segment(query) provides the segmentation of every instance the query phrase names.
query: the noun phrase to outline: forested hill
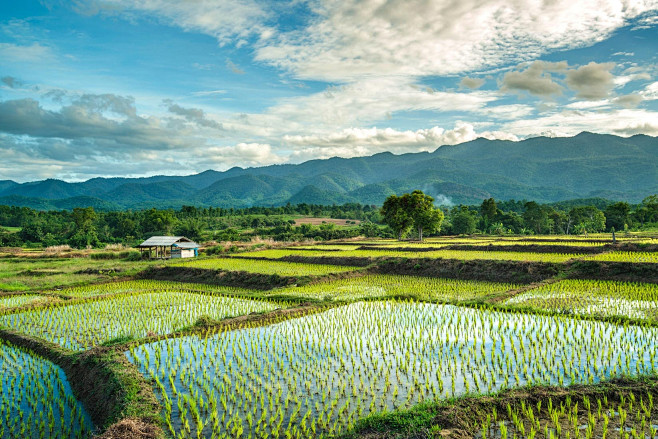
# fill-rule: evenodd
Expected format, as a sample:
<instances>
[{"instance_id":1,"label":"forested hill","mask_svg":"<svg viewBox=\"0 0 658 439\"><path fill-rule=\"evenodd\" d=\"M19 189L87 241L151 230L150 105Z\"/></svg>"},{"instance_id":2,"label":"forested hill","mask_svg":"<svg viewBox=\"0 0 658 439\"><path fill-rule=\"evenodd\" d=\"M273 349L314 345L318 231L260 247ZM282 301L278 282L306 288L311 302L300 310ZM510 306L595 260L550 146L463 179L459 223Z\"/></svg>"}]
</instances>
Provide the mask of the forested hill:
<instances>
[{"instance_id":1,"label":"forested hill","mask_svg":"<svg viewBox=\"0 0 658 439\"><path fill-rule=\"evenodd\" d=\"M518 142L479 139L454 146L443 146L431 153L426 152L397 155L386 153L348 159L336 158L309 161L298 165L275 165L257 168L233 168L224 172L210 170L190 176L158 176L146 178L96 178L80 183L70 183L53 179L20 184L8 180L0 181L0 204L26 206L41 209L67 209L90 206L99 209L166 207L178 208L183 205L234 207L262 206L305 203L324 204L355 202L380 205L388 195L420 189L440 200L448 200L454 203L476 204L489 197L500 199L526 199L544 203L577 198L595 197L638 202L648 195L658 193L658 138L641 134L628 138L584 132L571 138L533 138Z\"/></svg>"}]
</instances>

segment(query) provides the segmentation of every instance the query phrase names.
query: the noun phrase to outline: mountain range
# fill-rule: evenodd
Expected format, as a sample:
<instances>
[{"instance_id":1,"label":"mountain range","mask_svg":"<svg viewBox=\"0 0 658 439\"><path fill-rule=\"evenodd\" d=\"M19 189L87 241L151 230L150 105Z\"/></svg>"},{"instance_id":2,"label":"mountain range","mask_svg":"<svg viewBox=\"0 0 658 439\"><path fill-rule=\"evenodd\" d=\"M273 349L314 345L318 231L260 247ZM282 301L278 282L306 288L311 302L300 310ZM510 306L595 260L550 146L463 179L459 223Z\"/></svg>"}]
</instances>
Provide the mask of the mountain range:
<instances>
[{"instance_id":1,"label":"mountain range","mask_svg":"<svg viewBox=\"0 0 658 439\"><path fill-rule=\"evenodd\" d=\"M313 160L298 164L275 165L246 169L235 167L223 172L211 170L188 176L157 176L142 178L98 178L72 183L54 179L22 183L6 180L0 181L0 204L32 207L43 210L91 206L98 209L178 208L183 205L227 207L274 206L288 203L338 204L349 202L381 205L387 196L419 189L435 197L437 204L479 204L483 199L491 197L501 200L524 199L547 203L570 199L595 197L636 202L651 194L658 193L658 138L644 135L636 135L628 138L584 132L572 137L551 138L537 137L515 142L481 138L457 145L439 147L435 151L396 155L386 152L364 157Z\"/></svg>"}]
</instances>

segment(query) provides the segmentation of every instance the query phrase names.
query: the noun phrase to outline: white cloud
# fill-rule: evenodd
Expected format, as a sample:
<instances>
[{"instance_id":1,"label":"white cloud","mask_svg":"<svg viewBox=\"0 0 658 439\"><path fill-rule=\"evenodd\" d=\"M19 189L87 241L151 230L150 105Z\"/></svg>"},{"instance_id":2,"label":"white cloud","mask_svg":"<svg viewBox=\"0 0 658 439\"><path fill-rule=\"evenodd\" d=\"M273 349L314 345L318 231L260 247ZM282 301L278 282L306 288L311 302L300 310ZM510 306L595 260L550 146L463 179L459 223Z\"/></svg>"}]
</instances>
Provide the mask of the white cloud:
<instances>
[{"instance_id":1,"label":"white cloud","mask_svg":"<svg viewBox=\"0 0 658 439\"><path fill-rule=\"evenodd\" d=\"M485 78L478 78L464 77L460 82L460 86L466 88L473 89L477 89L481 87L485 82Z\"/></svg>"},{"instance_id":2,"label":"white cloud","mask_svg":"<svg viewBox=\"0 0 658 439\"><path fill-rule=\"evenodd\" d=\"M507 63L533 59L549 51L587 46L602 40L631 19L656 7L654 0L555 0L550 2L493 0L485 2L478 0L395 0L384 2L377 0L345 0L312 3L316 17L305 29L276 34L258 48L256 59L284 68L300 78L344 82L372 76L390 75L417 76L454 74L490 68Z\"/></svg>"},{"instance_id":3,"label":"white cloud","mask_svg":"<svg viewBox=\"0 0 658 439\"><path fill-rule=\"evenodd\" d=\"M443 145L451 145L473 140L482 137L493 140L519 140L514 134L496 131L488 131L477 133L472 124L460 122L453 129L447 130L436 126L428 129L398 131L391 128L351 128L325 135L309 135L305 136L295 135L284 136L283 143L293 148L291 156L291 161L300 161L312 158L349 157L368 155L380 152L389 151L399 153L426 151L432 151Z\"/></svg>"},{"instance_id":4,"label":"white cloud","mask_svg":"<svg viewBox=\"0 0 658 439\"><path fill-rule=\"evenodd\" d=\"M170 24L176 25L187 31L197 32L213 36L222 45L229 43L234 43L239 45L241 41L252 36L270 35L272 31L264 23L269 14L254 0L197 0L191 1L169 0L82 0L77 4L79 12L87 14L103 13L108 14L122 14L127 15L139 13L154 16Z\"/></svg>"},{"instance_id":5,"label":"white cloud","mask_svg":"<svg viewBox=\"0 0 658 439\"><path fill-rule=\"evenodd\" d=\"M549 132L558 132L567 136L572 136L584 131L622 135L629 135L641 133L654 136L658 135L658 112L639 109L619 109L607 111L582 111L567 110L542 117L515 121L503 124L502 129L507 132L511 132L521 136L534 136L540 133Z\"/></svg>"},{"instance_id":6,"label":"white cloud","mask_svg":"<svg viewBox=\"0 0 658 439\"><path fill-rule=\"evenodd\" d=\"M196 159L199 163L203 162L205 166L211 165L220 165L221 167L244 166L262 166L266 164L284 163L285 158L275 153L270 144L254 143L239 143L234 146L214 146L206 148L198 152Z\"/></svg>"},{"instance_id":7,"label":"white cloud","mask_svg":"<svg viewBox=\"0 0 658 439\"><path fill-rule=\"evenodd\" d=\"M47 46L38 43L34 43L30 45L20 45L9 43L0 43L0 58L6 61L32 63L42 63L45 61L54 60L55 56L51 48Z\"/></svg>"},{"instance_id":8,"label":"white cloud","mask_svg":"<svg viewBox=\"0 0 658 439\"><path fill-rule=\"evenodd\" d=\"M592 100L602 99L608 97L614 85L614 77L610 71L615 67L615 63L601 63L591 62L588 64L580 67L574 70L567 71L566 82L569 87L577 92L577 97Z\"/></svg>"},{"instance_id":9,"label":"white cloud","mask_svg":"<svg viewBox=\"0 0 658 439\"><path fill-rule=\"evenodd\" d=\"M501 83L501 90L505 92L515 91L518 92L524 91L544 98L548 98L562 93L563 87L553 80L549 72L556 72L563 73L567 71L568 65L566 61L556 62L534 61L528 65L526 69L521 71L511 71L504 74Z\"/></svg>"},{"instance_id":10,"label":"white cloud","mask_svg":"<svg viewBox=\"0 0 658 439\"><path fill-rule=\"evenodd\" d=\"M658 82L653 82L645 87L644 90L640 91L639 94L646 100L658 100Z\"/></svg>"},{"instance_id":11,"label":"white cloud","mask_svg":"<svg viewBox=\"0 0 658 439\"><path fill-rule=\"evenodd\" d=\"M338 127L346 127L388 119L396 112L425 110L430 111L470 112L479 110L498 98L492 93L480 92L461 93L437 91L416 85L403 78L370 78L370 79L328 89L322 92L300 97L282 99L278 104L267 110L265 116L283 122L282 128L288 128L292 131L309 127L315 132L328 130L333 131ZM252 115L252 120L258 119L258 115Z\"/></svg>"}]
</instances>

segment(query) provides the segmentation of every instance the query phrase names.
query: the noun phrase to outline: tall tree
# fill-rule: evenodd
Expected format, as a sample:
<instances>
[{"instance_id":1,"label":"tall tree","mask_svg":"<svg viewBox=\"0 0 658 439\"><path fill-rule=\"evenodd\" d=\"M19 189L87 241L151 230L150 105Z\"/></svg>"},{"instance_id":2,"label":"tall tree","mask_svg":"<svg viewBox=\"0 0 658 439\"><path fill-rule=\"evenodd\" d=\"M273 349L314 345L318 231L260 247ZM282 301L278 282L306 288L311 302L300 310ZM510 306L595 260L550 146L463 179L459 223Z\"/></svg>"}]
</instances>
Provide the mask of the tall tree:
<instances>
[{"instance_id":1,"label":"tall tree","mask_svg":"<svg viewBox=\"0 0 658 439\"><path fill-rule=\"evenodd\" d=\"M413 224L413 221L404 205L405 200L401 197L394 195L390 195L385 201L380 211L383 221L386 224L392 229L398 238L398 240L401 240L405 233L410 229Z\"/></svg>"},{"instance_id":2,"label":"tall tree","mask_svg":"<svg viewBox=\"0 0 658 439\"><path fill-rule=\"evenodd\" d=\"M476 228L476 222L475 215L469 211L468 207L464 206L454 207L451 213L452 233L457 234L471 234L475 232Z\"/></svg>"},{"instance_id":3,"label":"tall tree","mask_svg":"<svg viewBox=\"0 0 658 439\"><path fill-rule=\"evenodd\" d=\"M75 225L73 236L70 239L70 243L74 246L80 248L91 246L95 246L99 244L99 239L97 233L96 227L94 223L97 219L97 215L92 206L85 208L74 208L71 216Z\"/></svg>"},{"instance_id":4,"label":"tall tree","mask_svg":"<svg viewBox=\"0 0 658 439\"><path fill-rule=\"evenodd\" d=\"M620 230L624 230L626 225L628 225L630 217L631 207L627 202L617 202L605 207L604 213L606 220L606 228L609 230L613 228L618 231Z\"/></svg>"},{"instance_id":5,"label":"tall tree","mask_svg":"<svg viewBox=\"0 0 658 439\"><path fill-rule=\"evenodd\" d=\"M423 241L423 233L434 233L439 231L444 217L443 212L433 206L434 198L425 194L421 190L416 190L409 194L403 195L403 203L408 211L413 223L414 228L417 230L419 240Z\"/></svg>"}]
</instances>

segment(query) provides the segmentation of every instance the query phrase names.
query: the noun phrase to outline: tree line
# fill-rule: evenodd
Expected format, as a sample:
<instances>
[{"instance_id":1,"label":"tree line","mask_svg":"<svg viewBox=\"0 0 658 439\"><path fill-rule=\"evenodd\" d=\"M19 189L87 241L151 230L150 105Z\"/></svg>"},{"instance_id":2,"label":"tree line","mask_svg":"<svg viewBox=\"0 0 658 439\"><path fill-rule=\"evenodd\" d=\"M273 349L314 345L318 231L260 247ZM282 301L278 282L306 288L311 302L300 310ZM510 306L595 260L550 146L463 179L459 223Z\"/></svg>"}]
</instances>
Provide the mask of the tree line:
<instances>
[{"instance_id":1,"label":"tree line","mask_svg":"<svg viewBox=\"0 0 658 439\"><path fill-rule=\"evenodd\" d=\"M498 201L490 198L477 205L435 206L433 198L419 191L391 196L380 206L352 203L329 206L306 204L238 209L184 206L180 210L166 209L154 209L99 212L90 207L58 211L41 211L24 207L0 206L0 246L49 246L67 244L77 248L95 247L110 243L133 245L153 235L181 235L199 241L230 241L249 240L256 236L283 241L307 239L324 240L365 236L370 237L421 238L426 235L491 234L579 234L609 231L639 230L658 226L658 195L652 195L635 205L624 202L608 202L600 200L578 201L543 204L532 201ZM349 227L337 227L330 223L315 225L306 224L295 225L294 216L307 216L349 219ZM17 227L19 231L4 228Z\"/></svg>"}]
</instances>

